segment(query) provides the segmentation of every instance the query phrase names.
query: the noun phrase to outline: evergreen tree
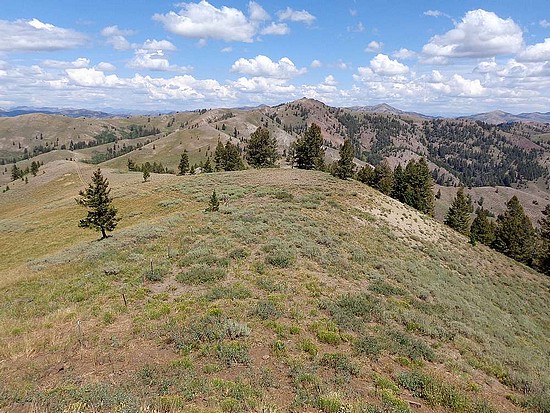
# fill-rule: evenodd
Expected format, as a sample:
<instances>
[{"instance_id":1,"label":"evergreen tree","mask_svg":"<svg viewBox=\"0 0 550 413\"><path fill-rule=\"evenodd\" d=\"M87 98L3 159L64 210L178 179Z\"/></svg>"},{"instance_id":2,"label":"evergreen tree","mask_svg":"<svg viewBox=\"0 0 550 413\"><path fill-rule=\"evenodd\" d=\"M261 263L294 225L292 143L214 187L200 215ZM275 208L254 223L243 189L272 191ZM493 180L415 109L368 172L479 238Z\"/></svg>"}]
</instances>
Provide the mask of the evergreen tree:
<instances>
[{"instance_id":1,"label":"evergreen tree","mask_svg":"<svg viewBox=\"0 0 550 413\"><path fill-rule=\"evenodd\" d=\"M470 224L470 213L472 207L471 198L468 198L464 193L464 189L461 185L457 191L456 196L451 205L447 213L444 223L450 227L464 235L468 235Z\"/></svg>"},{"instance_id":2,"label":"evergreen tree","mask_svg":"<svg viewBox=\"0 0 550 413\"><path fill-rule=\"evenodd\" d=\"M374 169L369 165L367 164L364 166L358 171L357 176L357 180L365 184L372 186L372 185L374 178Z\"/></svg>"},{"instance_id":3,"label":"evergreen tree","mask_svg":"<svg viewBox=\"0 0 550 413\"><path fill-rule=\"evenodd\" d=\"M377 165L374 170L373 187L383 193L387 195L391 195L393 188L393 172L386 159Z\"/></svg>"},{"instance_id":4,"label":"evergreen tree","mask_svg":"<svg viewBox=\"0 0 550 413\"><path fill-rule=\"evenodd\" d=\"M183 150L185 151L182 153L178 167L180 175L185 175L189 170L189 159L187 150Z\"/></svg>"},{"instance_id":5,"label":"evergreen tree","mask_svg":"<svg viewBox=\"0 0 550 413\"><path fill-rule=\"evenodd\" d=\"M235 171L245 169L242 158L241 158L239 150L237 146L228 141L225 146L224 153L224 159L223 163L225 171Z\"/></svg>"},{"instance_id":6,"label":"evergreen tree","mask_svg":"<svg viewBox=\"0 0 550 413\"><path fill-rule=\"evenodd\" d=\"M535 232L531 222L525 213L517 197L513 196L506 204L507 208L505 212L498 216L495 234L495 239L492 245L495 249L520 262L527 264L532 264L533 258L535 239Z\"/></svg>"},{"instance_id":7,"label":"evergreen tree","mask_svg":"<svg viewBox=\"0 0 550 413\"><path fill-rule=\"evenodd\" d=\"M493 221L489 219L489 214L487 210L481 208L477 210L476 216L473 221L470 228L470 236L472 243L478 241L486 245L491 245L495 238L495 225Z\"/></svg>"},{"instance_id":8,"label":"evergreen tree","mask_svg":"<svg viewBox=\"0 0 550 413\"><path fill-rule=\"evenodd\" d=\"M213 171L212 165L210 160L210 156L209 158L208 156L202 168L202 171L205 173L212 173Z\"/></svg>"},{"instance_id":9,"label":"evergreen tree","mask_svg":"<svg viewBox=\"0 0 550 413\"><path fill-rule=\"evenodd\" d=\"M219 139L214 153L214 162L216 166L215 167L216 171L221 171L225 170L225 147Z\"/></svg>"},{"instance_id":10,"label":"evergreen tree","mask_svg":"<svg viewBox=\"0 0 550 413\"><path fill-rule=\"evenodd\" d=\"M422 158L417 162L412 160L406 165L405 172L406 187L403 197L405 203L426 214L432 216L434 215L434 209L435 201L433 191L433 187L432 176L426 161Z\"/></svg>"},{"instance_id":11,"label":"evergreen tree","mask_svg":"<svg viewBox=\"0 0 550 413\"><path fill-rule=\"evenodd\" d=\"M11 172L11 177L13 181L14 181L22 177L22 171L18 168L16 164L15 163L12 167Z\"/></svg>"},{"instance_id":12,"label":"evergreen tree","mask_svg":"<svg viewBox=\"0 0 550 413\"><path fill-rule=\"evenodd\" d=\"M36 176L38 172L40 166L38 162L32 161L31 164L30 172L31 172L33 176Z\"/></svg>"},{"instance_id":13,"label":"evergreen tree","mask_svg":"<svg viewBox=\"0 0 550 413\"><path fill-rule=\"evenodd\" d=\"M128 158L127 162L127 166L129 171L137 171L139 169L138 167L132 159Z\"/></svg>"},{"instance_id":14,"label":"evergreen tree","mask_svg":"<svg viewBox=\"0 0 550 413\"><path fill-rule=\"evenodd\" d=\"M151 169L148 163L146 163L143 167L142 169L143 173L143 181L146 183L150 176L150 169Z\"/></svg>"},{"instance_id":15,"label":"evergreen tree","mask_svg":"<svg viewBox=\"0 0 550 413\"><path fill-rule=\"evenodd\" d=\"M99 167L94 173L92 177L92 182L85 191L79 191L80 198L76 200L79 205L88 208L87 217L80 220L79 227L86 228L91 228L101 232L103 240L107 237L106 231L113 231L117 224L118 220L116 216L117 212L116 208L112 204L112 199L110 196L110 190L108 180L102 176Z\"/></svg>"},{"instance_id":16,"label":"evergreen tree","mask_svg":"<svg viewBox=\"0 0 550 413\"><path fill-rule=\"evenodd\" d=\"M256 168L273 167L278 158L277 146L277 142L274 136L270 136L269 130L265 128L259 127L252 133L248 142L246 154L246 160L251 166Z\"/></svg>"},{"instance_id":17,"label":"evergreen tree","mask_svg":"<svg viewBox=\"0 0 550 413\"><path fill-rule=\"evenodd\" d=\"M321 129L313 122L305 132L304 136L296 141L294 155L297 167L301 169L313 169L324 170L324 158L323 139L321 133Z\"/></svg>"},{"instance_id":18,"label":"evergreen tree","mask_svg":"<svg viewBox=\"0 0 550 413\"><path fill-rule=\"evenodd\" d=\"M541 213L545 216L538 221L540 225L540 232L542 243L540 255L540 260L539 267L542 272L547 275L550 275L550 204L547 204L545 208Z\"/></svg>"},{"instance_id":19,"label":"evergreen tree","mask_svg":"<svg viewBox=\"0 0 550 413\"><path fill-rule=\"evenodd\" d=\"M219 211L219 201L216 194L216 191L214 190L211 196L209 201L209 205L206 211L211 212Z\"/></svg>"},{"instance_id":20,"label":"evergreen tree","mask_svg":"<svg viewBox=\"0 0 550 413\"><path fill-rule=\"evenodd\" d=\"M404 203L404 195L406 191L407 183L405 177L405 173L400 163L395 168L393 174L393 187L391 197L400 201Z\"/></svg>"},{"instance_id":21,"label":"evergreen tree","mask_svg":"<svg viewBox=\"0 0 550 413\"><path fill-rule=\"evenodd\" d=\"M353 163L354 153L353 147L351 141L348 139L346 139L343 144L339 152L340 158L337 163L333 171L333 175L341 179L345 180L353 177L355 169L355 164Z\"/></svg>"}]
</instances>

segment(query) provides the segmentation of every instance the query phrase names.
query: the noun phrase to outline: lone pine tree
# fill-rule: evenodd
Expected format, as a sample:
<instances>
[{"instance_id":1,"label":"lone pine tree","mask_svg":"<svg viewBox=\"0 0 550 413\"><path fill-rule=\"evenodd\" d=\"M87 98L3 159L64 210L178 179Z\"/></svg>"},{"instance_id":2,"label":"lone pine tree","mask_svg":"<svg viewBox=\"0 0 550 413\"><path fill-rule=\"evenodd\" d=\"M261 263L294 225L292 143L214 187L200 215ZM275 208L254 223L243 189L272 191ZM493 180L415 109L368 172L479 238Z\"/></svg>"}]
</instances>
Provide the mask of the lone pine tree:
<instances>
[{"instance_id":1,"label":"lone pine tree","mask_svg":"<svg viewBox=\"0 0 550 413\"><path fill-rule=\"evenodd\" d=\"M320 127L313 122L306 131L303 137L299 138L295 143L294 152L294 159L298 168L303 169L312 169L323 170L324 166L324 157L325 153L322 147L323 143L323 140Z\"/></svg>"},{"instance_id":2,"label":"lone pine tree","mask_svg":"<svg viewBox=\"0 0 550 413\"><path fill-rule=\"evenodd\" d=\"M88 208L87 217L80 220L79 227L86 228L90 228L101 232L103 239L107 238L106 232L114 230L118 222L116 209L112 204L112 199L110 196L110 190L108 180L102 176L99 167L94 173L92 177L92 182L85 191L79 191L80 198L75 201L80 205Z\"/></svg>"},{"instance_id":3,"label":"lone pine tree","mask_svg":"<svg viewBox=\"0 0 550 413\"><path fill-rule=\"evenodd\" d=\"M189 159L188 155L187 150L183 150L185 151L182 153L178 167L180 175L185 175L189 170Z\"/></svg>"}]
</instances>

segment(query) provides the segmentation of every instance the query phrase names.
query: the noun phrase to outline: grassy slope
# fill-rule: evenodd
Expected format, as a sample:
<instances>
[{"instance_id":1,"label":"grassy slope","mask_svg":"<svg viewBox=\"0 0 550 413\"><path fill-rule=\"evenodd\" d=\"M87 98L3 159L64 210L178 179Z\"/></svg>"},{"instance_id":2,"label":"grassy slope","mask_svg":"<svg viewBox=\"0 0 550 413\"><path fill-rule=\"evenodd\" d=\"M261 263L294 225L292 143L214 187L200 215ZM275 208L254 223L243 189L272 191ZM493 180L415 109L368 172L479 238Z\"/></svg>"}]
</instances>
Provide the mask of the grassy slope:
<instances>
[{"instance_id":1,"label":"grassy slope","mask_svg":"<svg viewBox=\"0 0 550 413\"><path fill-rule=\"evenodd\" d=\"M10 411L134 411L147 408L163 411L337 411L343 403L368 413L370 405L386 406L386 411L407 412L407 399L423 404L417 411L522 411L517 405L525 398L518 389L527 390L527 400L544 403L542 388L549 385L550 280L480 245L472 248L460 235L361 184L339 181L326 174L295 170L248 171L191 176L153 175L150 183L141 183L141 174L107 172L122 221L112 237L99 243L95 234L76 227L82 212L73 200L94 169L61 160L44 167L45 173L26 184L19 182L0 198L0 225L3 229L0 252L0 409ZM203 212L213 189L230 197L220 213ZM151 259L157 281L146 280Z\"/></svg>"}]
</instances>

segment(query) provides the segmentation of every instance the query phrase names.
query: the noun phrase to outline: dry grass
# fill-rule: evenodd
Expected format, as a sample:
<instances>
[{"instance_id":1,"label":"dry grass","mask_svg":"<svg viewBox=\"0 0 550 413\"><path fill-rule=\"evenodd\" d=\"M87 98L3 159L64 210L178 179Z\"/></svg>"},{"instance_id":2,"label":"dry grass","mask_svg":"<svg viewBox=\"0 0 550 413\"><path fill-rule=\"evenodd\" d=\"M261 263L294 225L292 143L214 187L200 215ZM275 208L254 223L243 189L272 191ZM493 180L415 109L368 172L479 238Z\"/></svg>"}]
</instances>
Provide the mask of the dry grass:
<instances>
[{"instance_id":1,"label":"dry grass","mask_svg":"<svg viewBox=\"0 0 550 413\"><path fill-rule=\"evenodd\" d=\"M180 177L159 174L144 184L139 173L119 173L106 170L122 220L110 239L99 242L96 234L76 227L82 212L73 200L82 185L74 163L60 162L48 166L36 182L20 183L0 199L0 214L5 231L0 243L0 374L0 408L7 411L21 407L45 411L131 411L154 409L161 411L256 411L264 407L287 411L337 411L347 405L353 411L408 411L406 400L423 401L404 378L421 371L435 388L460 397L460 406L482 406L485 411L520 412L522 403L546 412L550 337L550 280L482 246L473 247L454 232L357 182L341 182L324 173L293 170L248 171ZM230 197L219 213L204 213L211 190ZM152 261L160 280L153 282L144 276ZM80 166L83 180L88 181L93 168ZM223 272L223 277L208 278L211 271ZM443 401L421 411L437 411Z\"/></svg>"}]
</instances>

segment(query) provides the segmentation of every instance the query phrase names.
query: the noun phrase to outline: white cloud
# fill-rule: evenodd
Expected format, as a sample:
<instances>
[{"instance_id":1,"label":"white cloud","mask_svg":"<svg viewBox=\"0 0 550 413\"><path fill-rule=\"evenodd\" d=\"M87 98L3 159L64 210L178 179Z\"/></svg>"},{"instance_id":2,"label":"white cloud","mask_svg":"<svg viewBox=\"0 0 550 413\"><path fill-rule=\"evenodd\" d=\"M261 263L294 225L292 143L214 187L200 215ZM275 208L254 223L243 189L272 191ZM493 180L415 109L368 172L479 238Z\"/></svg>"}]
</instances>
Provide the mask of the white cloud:
<instances>
[{"instance_id":1,"label":"white cloud","mask_svg":"<svg viewBox=\"0 0 550 413\"><path fill-rule=\"evenodd\" d=\"M276 23L272 22L271 25L268 26L262 29L260 33L264 35L286 35L290 33L290 28L284 23Z\"/></svg>"},{"instance_id":2,"label":"white cloud","mask_svg":"<svg viewBox=\"0 0 550 413\"><path fill-rule=\"evenodd\" d=\"M186 37L202 39L218 39L226 41L252 42L257 30L256 24L248 20L241 10L234 8L224 6L218 9L205 0L202 0L198 3L183 3L179 5L183 8L177 13L172 11L166 14L154 14L153 19L160 22L164 25L165 29L173 33Z\"/></svg>"},{"instance_id":3,"label":"white cloud","mask_svg":"<svg viewBox=\"0 0 550 413\"><path fill-rule=\"evenodd\" d=\"M278 62L274 62L268 57L263 55L259 55L252 59L239 58L232 66L231 71L249 75L256 77L262 77L280 79L289 79L300 75L306 73L307 69L303 68L298 69L290 59L286 57L281 58Z\"/></svg>"},{"instance_id":4,"label":"white cloud","mask_svg":"<svg viewBox=\"0 0 550 413\"><path fill-rule=\"evenodd\" d=\"M523 43L523 34L521 28L510 18L504 20L492 12L479 9L467 12L462 21L455 25L455 28L442 35L433 36L423 48L423 53L430 56L453 57L488 57L516 53L521 50Z\"/></svg>"},{"instance_id":5,"label":"white cloud","mask_svg":"<svg viewBox=\"0 0 550 413\"><path fill-rule=\"evenodd\" d=\"M253 1L250 1L248 6L249 8L249 15L251 20L254 21L263 21L270 20L271 16L257 3Z\"/></svg>"},{"instance_id":6,"label":"white cloud","mask_svg":"<svg viewBox=\"0 0 550 413\"><path fill-rule=\"evenodd\" d=\"M348 32L355 32L360 33L364 31L365 30L364 26L362 22L358 22L355 26L348 26L347 29Z\"/></svg>"},{"instance_id":7,"label":"white cloud","mask_svg":"<svg viewBox=\"0 0 550 413\"><path fill-rule=\"evenodd\" d=\"M105 75L103 71L92 68L79 68L77 69L67 69L66 72L70 81L79 86L90 87L104 87L109 88L117 86L123 83L119 77L115 75Z\"/></svg>"},{"instance_id":8,"label":"white cloud","mask_svg":"<svg viewBox=\"0 0 550 413\"><path fill-rule=\"evenodd\" d=\"M309 25L317 18L305 10L298 11L288 7L284 10L278 11L277 15L280 20L288 20L296 22L301 22L305 23Z\"/></svg>"},{"instance_id":9,"label":"white cloud","mask_svg":"<svg viewBox=\"0 0 550 413\"><path fill-rule=\"evenodd\" d=\"M167 40L161 40L159 41L154 39L152 40L147 39L140 48L142 49L149 50L176 51L176 46L169 41Z\"/></svg>"},{"instance_id":10,"label":"white cloud","mask_svg":"<svg viewBox=\"0 0 550 413\"><path fill-rule=\"evenodd\" d=\"M101 35L105 37L120 36L130 36L135 34L135 31L126 29L121 29L116 25L112 26L108 26L102 29L101 31Z\"/></svg>"},{"instance_id":11,"label":"white cloud","mask_svg":"<svg viewBox=\"0 0 550 413\"><path fill-rule=\"evenodd\" d=\"M242 77L231 83L231 86L237 90L244 93L255 93L264 95L264 97L258 96L265 99L265 95L293 93L296 89L295 85L290 85L283 79L268 78L259 76L261 77L254 77L250 78Z\"/></svg>"},{"instance_id":12,"label":"white cloud","mask_svg":"<svg viewBox=\"0 0 550 413\"><path fill-rule=\"evenodd\" d=\"M142 49L136 49L134 58L128 63L128 67L136 69L143 69L155 71L189 72L192 69L188 67L182 67L175 65L171 65L169 61L165 56L163 50L158 50L154 51Z\"/></svg>"},{"instance_id":13,"label":"white cloud","mask_svg":"<svg viewBox=\"0 0 550 413\"><path fill-rule=\"evenodd\" d=\"M116 35L117 36L112 36L107 39L106 43L111 45L115 50L128 50L132 48L133 46L124 36Z\"/></svg>"},{"instance_id":14,"label":"white cloud","mask_svg":"<svg viewBox=\"0 0 550 413\"><path fill-rule=\"evenodd\" d=\"M438 10L428 10L423 13L425 16L436 17L449 17L449 15Z\"/></svg>"},{"instance_id":15,"label":"white cloud","mask_svg":"<svg viewBox=\"0 0 550 413\"><path fill-rule=\"evenodd\" d=\"M86 58L77 58L76 60L71 62L55 60L45 60L40 64L44 67L65 69L70 68L84 68L90 66L90 60Z\"/></svg>"},{"instance_id":16,"label":"white cloud","mask_svg":"<svg viewBox=\"0 0 550 413\"><path fill-rule=\"evenodd\" d=\"M222 48L221 51L223 53L229 53L233 51L233 48L231 47L224 47L226 48Z\"/></svg>"},{"instance_id":17,"label":"white cloud","mask_svg":"<svg viewBox=\"0 0 550 413\"><path fill-rule=\"evenodd\" d=\"M50 51L75 48L83 45L87 43L88 39L85 34L70 29L60 28L48 23L44 23L37 19L27 20L19 19L21 20L10 21L0 20L0 51Z\"/></svg>"},{"instance_id":18,"label":"white cloud","mask_svg":"<svg viewBox=\"0 0 550 413\"><path fill-rule=\"evenodd\" d=\"M341 60L339 60L334 66L339 69L342 70L347 70L349 67L349 65L343 61Z\"/></svg>"},{"instance_id":19,"label":"white cloud","mask_svg":"<svg viewBox=\"0 0 550 413\"><path fill-rule=\"evenodd\" d=\"M399 59L411 59L416 57L417 53L408 49L404 48L401 48L401 49L393 53L392 56Z\"/></svg>"},{"instance_id":20,"label":"white cloud","mask_svg":"<svg viewBox=\"0 0 550 413\"><path fill-rule=\"evenodd\" d=\"M544 19L539 22L540 26L544 28L550 28L550 21L548 21Z\"/></svg>"},{"instance_id":21,"label":"white cloud","mask_svg":"<svg viewBox=\"0 0 550 413\"><path fill-rule=\"evenodd\" d=\"M550 60L550 38L546 38L543 43L538 43L534 45L529 46L523 51L518 55L518 60L525 61L531 61L535 62L540 61L546 61Z\"/></svg>"},{"instance_id":22,"label":"white cloud","mask_svg":"<svg viewBox=\"0 0 550 413\"><path fill-rule=\"evenodd\" d=\"M116 70L116 66L110 63L106 62L100 62L94 67L98 70L103 71L114 71Z\"/></svg>"},{"instance_id":23,"label":"white cloud","mask_svg":"<svg viewBox=\"0 0 550 413\"><path fill-rule=\"evenodd\" d=\"M479 79L470 80L465 78L458 74L454 74L449 82L454 94L455 92L458 96L469 97L477 97L483 95L485 91L485 89L481 84Z\"/></svg>"},{"instance_id":24,"label":"white cloud","mask_svg":"<svg viewBox=\"0 0 550 413\"><path fill-rule=\"evenodd\" d=\"M495 72L498 68L498 65L495 60L496 59L492 59L492 60L480 62L474 69L474 72L483 73L483 74L487 73L491 73Z\"/></svg>"},{"instance_id":25,"label":"white cloud","mask_svg":"<svg viewBox=\"0 0 550 413\"><path fill-rule=\"evenodd\" d=\"M324 80L324 84L331 86L334 86L338 84L338 83L334 77L333 75L327 75Z\"/></svg>"},{"instance_id":26,"label":"white cloud","mask_svg":"<svg viewBox=\"0 0 550 413\"><path fill-rule=\"evenodd\" d=\"M375 74L385 76L389 76L402 75L409 72L409 67L395 60L390 59L387 55L381 54L377 54L370 62L370 68Z\"/></svg>"},{"instance_id":27,"label":"white cloud","mask_svg":"<svg viewBox=\"0 0 550 413\"><path fill-rule=\"evenodd\" d=\"M377 52L381 51L384 45L382 42L374 41L373 39L367 46L365 50L367 52Z\"/></svg>"},{"instance_id":28,"label":"white cloud","mask_svg":"<svg viewBox=\"0 0 550 413\"><path fill-rule=\"evenodd\" d=\"M310 65L311 68L318 68L322 67L322 62L319 60L316 59L312 61Z\"/></svg>"}]
</instances>

